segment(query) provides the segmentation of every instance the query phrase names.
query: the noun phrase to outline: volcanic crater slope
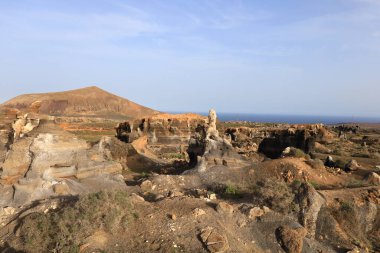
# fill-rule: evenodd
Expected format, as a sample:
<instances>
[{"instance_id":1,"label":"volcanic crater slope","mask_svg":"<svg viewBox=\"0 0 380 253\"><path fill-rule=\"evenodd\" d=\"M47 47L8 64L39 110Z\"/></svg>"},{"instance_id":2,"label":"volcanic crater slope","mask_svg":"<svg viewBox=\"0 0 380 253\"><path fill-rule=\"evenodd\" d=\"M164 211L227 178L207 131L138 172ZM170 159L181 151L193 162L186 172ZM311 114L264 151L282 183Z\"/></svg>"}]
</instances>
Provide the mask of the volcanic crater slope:
<instances>
[{"instance_id":1,"label":"volcanic crater slope","mask_svg":"<svg viewBox=\"0 0 380 253\"><path fill-rule=\"evenodd\" d=\"M0 110L14 110L26 113L35 113L47 115L62 116L81 116L90 117L88 116L107 118L118 118L123 117L134 118L157 114L158 112L152 109L140 105L128 100L105 91L95 86L83 88L69 91L37 94L27 94L18 96L0 105Z\"/></svg>"}]
</instances>

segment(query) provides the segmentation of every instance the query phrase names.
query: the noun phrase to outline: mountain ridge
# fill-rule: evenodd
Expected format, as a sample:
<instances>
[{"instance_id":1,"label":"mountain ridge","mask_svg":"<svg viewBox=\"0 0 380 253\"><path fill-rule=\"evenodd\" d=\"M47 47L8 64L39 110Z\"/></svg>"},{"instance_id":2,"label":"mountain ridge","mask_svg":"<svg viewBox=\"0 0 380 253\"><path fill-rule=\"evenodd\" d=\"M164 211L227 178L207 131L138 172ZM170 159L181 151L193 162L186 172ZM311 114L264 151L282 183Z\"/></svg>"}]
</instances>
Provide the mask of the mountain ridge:
<instances>
[{"instance_id":1,"label":"mountain ridge","mask_svg":"<svg viewBox=\"0 0 380 253\"><path fill-rule=\"evenodd\" d=\"M114 117L121 117L136 118L154 115L160 112L141 105L104 90L96 86L89 86L82 88L71 90L58 92L40 93L25 94L17 96L7 101L0 105L0 109L15 109L21 112L30 113L35 113L48 115L67 116L91 116Z\"/></svg>"}]
</instances>

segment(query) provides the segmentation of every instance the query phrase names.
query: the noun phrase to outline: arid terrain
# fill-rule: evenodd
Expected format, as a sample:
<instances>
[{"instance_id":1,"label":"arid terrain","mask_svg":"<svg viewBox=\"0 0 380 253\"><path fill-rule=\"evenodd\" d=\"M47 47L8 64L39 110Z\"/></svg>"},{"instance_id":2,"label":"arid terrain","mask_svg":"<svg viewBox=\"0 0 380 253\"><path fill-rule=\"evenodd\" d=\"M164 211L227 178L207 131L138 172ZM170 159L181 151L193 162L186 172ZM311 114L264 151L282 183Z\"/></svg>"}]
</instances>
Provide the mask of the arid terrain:
<instances>
[{"instance_id":1,"label":"arid terrain","mask_svg":"<svg viewBox=\"0 0 380 253\"><path fill-rule=\"evenodd\" d=\"M298 125L245 122L220 122L215 111L211 109L208 117L195 114L166 114L136 104L95 87L90 87L66 92L22 95L0 105L0 252L258 252L318 253L323 252L380 252L380 124Z\"/></svg>"}]
</instances>

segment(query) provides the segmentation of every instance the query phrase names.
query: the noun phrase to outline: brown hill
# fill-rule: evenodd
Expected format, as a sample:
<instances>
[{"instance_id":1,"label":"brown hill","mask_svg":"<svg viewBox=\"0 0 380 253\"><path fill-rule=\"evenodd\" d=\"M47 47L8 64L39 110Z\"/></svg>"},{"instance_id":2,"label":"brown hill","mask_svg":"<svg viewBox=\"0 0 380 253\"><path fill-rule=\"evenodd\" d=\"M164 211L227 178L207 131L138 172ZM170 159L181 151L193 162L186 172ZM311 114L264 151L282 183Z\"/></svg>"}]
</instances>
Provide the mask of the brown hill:
<instances>
[{"instance_id":1,"label":"brown hill","mask_svg":"<svg viewBox=\"0 0 380 253\"><path fill-rule=\"evenodd\" d=\"M133 118L155 115L159 112L151 109L137 104L128 100L105 91L97 87L93 86L75 90L61 92L20 95L0 105L0 109L16 109L22 112L30 112L47 115L76 117L75 116L95 117L114 118L124 117Z\"/></svg>"}]
</instances>

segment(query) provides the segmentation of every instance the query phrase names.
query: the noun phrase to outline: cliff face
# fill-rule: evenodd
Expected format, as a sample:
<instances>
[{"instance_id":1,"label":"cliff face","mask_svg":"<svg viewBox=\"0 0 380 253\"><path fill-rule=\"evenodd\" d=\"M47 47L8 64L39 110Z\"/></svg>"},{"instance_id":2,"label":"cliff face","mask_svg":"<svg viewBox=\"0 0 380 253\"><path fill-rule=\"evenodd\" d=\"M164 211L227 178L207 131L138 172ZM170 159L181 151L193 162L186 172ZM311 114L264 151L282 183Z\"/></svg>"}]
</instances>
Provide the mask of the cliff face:
<instances>
[{"instance_id":1,"label":"cliff face","mask_svg":"<svg viewBox=\"0 0 380 253\"><path fill-rule=\"evenodd\" d=\"M33 94L21 95L6 102L0 106L0 109L16 109L24 113L30 112L47 115L68 116L95 116L107 118L122 118L120 117L134 118L153 115L159 112L137 104L133 102L107 92L97 87L88 87L76 90L61 92L37 94Z\"/></svg>"},{"instance_id":2,"label":"cliff face","mask_svg":"<svg viewBox=\"0 0 380 253\"><path fill-rule=\"evenodd\" d=\"M313 151L316 141L323 141L330 138L330 134L323 125L314 124L316 125L298 125L294 126L288 125L282 125L279 127L232 127L225 129L225 134L231 138L233 146L237 148L242 153L254 151L258 151L271 158L276 158L280 157L284 149L288 147L294 147L302 150L307 153Z\"/></svg>"},{"instance_id":3,"label":"cliff face","mask_svg":"<svg viewBox=\"0 0 380 253\"><path fill-rule=\"evenodd\" d=\"M117 137L124 142L131 143L140 138L146 135L148 148L157 155L165 157L175 156L184 152L189 144L190 137L197 127L206 123L206 117L194 114L170 115L172 114L160 114L154 116L131 121L120 123L116 129Z\"/></svg>"}]
</instances>

